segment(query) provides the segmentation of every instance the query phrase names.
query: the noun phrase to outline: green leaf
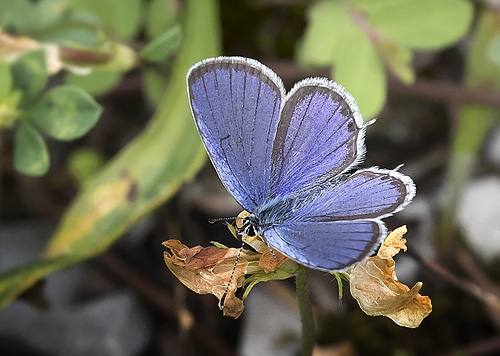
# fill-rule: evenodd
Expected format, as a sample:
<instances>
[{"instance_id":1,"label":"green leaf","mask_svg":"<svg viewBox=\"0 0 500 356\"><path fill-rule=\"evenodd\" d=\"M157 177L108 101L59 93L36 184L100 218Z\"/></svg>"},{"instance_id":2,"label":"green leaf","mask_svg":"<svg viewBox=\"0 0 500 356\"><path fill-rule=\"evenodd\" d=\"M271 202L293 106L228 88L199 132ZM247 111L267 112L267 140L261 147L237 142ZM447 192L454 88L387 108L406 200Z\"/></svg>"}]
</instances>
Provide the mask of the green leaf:
<instances>
[{"instance_id":1,"label":"green leaf","mask_svg":"<svg viewBox=\"0 0 500 356\"><path fill-rule=\"evenodd\" d=\"M86 180L98 171L105 163L105 159L103 155L99 152L91 148L81 148L75 150L71 152L68 158L68 169L70 173L79 183L79 184L83 184Z\"/></svg>"},{"instance_id":2,"label":"green leaf","mask_svg":"<svg viewBox=\"0 0 500 356\"><path fill-rule=\"evenodd\" d=\"M412 62L413 52L407 47L402 46L389 42L381 41L376 44L379 53L394 74L401 79L402 82L406 84L412 84L415 80L415 73L412 66Z\"/></svg>"},{"instance_id":3,"label":"green leaf","mask_svg":"<svg viewBox=\"0 0 500 356\"><path fill-rule=\"evenodd\" d=\"M178 2L175 0L151 0L147 12L147 18L145 26L146 34L148 38L155 38L172 27L176 21L178 8Z\"/></svg>"},{"instance_id":4,"label":"green leaf","mask_svg":"<svg viewBox=\"0 0 500 356\"><path fill-rule=\"evenodd\" d=\"M167 81L166 76L161 73L158 68L152 67L146 68L141 72L142 78L142 84L144 88L144 94L147 101L150 106L155 107L159 104L162 99L166 89L167 85Z\"/></svg>"},{"instance_id":5,"label":"green leaf","mask_svg":"<svg viewBox=\"0 0 500 356\"><path fill-rule=\"evenodd\" d=\"M500 75L499 64L495 61L494 57L498 50L498 38L500 38L500 17L494 12L485 11L478 21L475 32L470 44L470 48L467 53L466 70L465 80L468 87L492 87L500 92Z\"/></svg>"},{"instance_id":6,"label":"green leaf","mask_svg":"<svg viewBox=\"0 0 500 356\"><path fill-rule=\"evenodd\" d=\"M36 105L27 113L27 117L35 124L46 134L58 140L72 140L80 137L87 133L96 123L100 116L102 109L89 94L77 87L68 85L55 88L46 93Z\"/></svg>"},{"instance_id":7,"label":"green leaf","mask_svg":"<svg viewBox=\"0 0 500 356\"><path fill-rule=\"evenodd\" d=\"M110 28L111 32L116 31L123 36L130 38L136 35L139 29L141 14L142 0L70 0L69 2L73 8L84 10L92 13L99 17L106 30Z\"/></svg>"},{"instance_id":8,"label":"green leaf","mask_svg":"<svg viewBox=\"0 0 500 356\"><path fill-rule=\"evenodd\" d=\"M202 59L218 55L220 46L220 33L216 0L189 0L182 3L186 6L183 27L183 41L172 70L172 76L164 97L150 125L116 157L100 171L88 180L63 217L42 258L35 262L12 269L0 277L0 308L5 306L24 290L44 276L77 262L97 255L105 250L137 221L162 204L175 193L185 181L191 179L206 161L206 155L193 121L186 96L186 73L190 66Z\"/></svg>"},{"instance_id":9,"label":"green leaf","mask_svg":"<svg viewBox=\"0 0 500 356\"><path fill-rule=\"evenodd\" d=\"M488 58L493 62L500 66L500 35L498 35L492 40L489 48L487 52Z\"/></svg>"},{"instance_id":10,"label":"green leaf","mask_svg":"<svg viewBox=\"0 0 500 356\"><path fill-rule=\"evenodd\" d=\"M376 115L383 107L386 97L386 80L384 68L375 47L363 31L353 22L348 10L342 3L331 1L316 2L310 9L309 16L309 24L298 52L299 61L303 64L316 66L325 65L334 66L332 78L345 87L355 98L364 117L368 119Z\"/></svg>"},{"instance_id":11,"label":"green leaf","mask_svg":"<svg viewBox=\"0 0 500 356\"><path fill-rule=\"evenodd\" d=\"M342 43L336 56L333 78L347 89L355 99L365 120L369 120L378 114L383 107L386 99L387 89L387 80L383 64L374 46L361 30L353 29L345 34L345 42Z\"/></svg>"},{"instance_id":12,"label":"green leaf","mask_svg":"<svg viewBox=\"0 0 500 356\"><path fill-rule=\"evenodd\" d=\"M33 4L33 12L37 15L32 17L33 27L37 29L44 29L50 26L54 26L63 19L69 9L66 0L40 0Z\"/></svg>"},{"instance_id":13,"label":"green leaf","mask_svg":"<svg viewBox=\"0 0 500 356\"><path fill-rule=\"evenodd\" d=\"M367 19L370 25L374 27L377 33L388 40L398 44L421 50L430 50L450 46L464 35L469 28L473 17L473 7L470 1L464 0L384 0L378 7L371 6L367 13Z\"/></svg>"},{"instance_id":14,"label":"green leaf","mask_svg":"<svg viewBox=\"0 0 500 356\"><path fill-rule=\"evenodd\" d=\"M104 94L109 91L115 87L119 84L123 77L123 72L109 71L93 70L90 74L86 75L77 75L73 73L67 73L65 78L67 84L74 85L79 87L94 96L98 96Z\"/></svg>"},{"instance_id":15,"label":"green leaf","mask_svg":"<svg viewBox=\"0 0 500 356\"><path fill-rule=\"evenodd\" d=\"M100 19L91 13L78 10L74 10L69 12L56 26L49 27L36 36L40 41L47 42L56 42L65 45L69 43L76 44L87 47L93 47L99 45L101 41L101 35L99 31Z\"/></svg>"},{"instance_id":16,"label":"green leaf","mask_svg":"<svg viewBox=\"0 0 500 356\"><path fill-rule=\"evenodd\" d=\"M163 61L170 57L176 51L180 44L181 38L181 31L180 26L176 25L171 28L153 40L142 50L140 54L141 58L151 61Z\"/></svg>"},{"instance_id":17,"label":"green leaf","mask_svg":"<svg viewBox=\"0 0 500 356\"><path fill-rule=\"evenodd\" d=\"M8 94L0 103L0 129L9 128L21 117L23 113L18 107L21 100L22 96L20 91L13 91Z\"/></svg>"},{"instance_id":18,"label":"green leaf","mask_svg":"<svg viewBox=\"0 0 500 356\"><path fill-rule=\"evenodd\" d=\"M32 6L28 0L2 0L0 3L0 28L3 28L5 30L11 30L13 29L21 32L25 32L30 30L32 26L31 22L32 18Z\"/></svg>"},{"instance_id":19,"label":"green leaf","mask_svg":"<svg viewBox=\"0 0 500 356\"><path fill-rule=\"evenodd\" d=\"M7 98L11 91L12 85L12 80L11 69L10 65L6 62L2 60L0 60L0 105Z\"/></svg>"},{"instance_id":20,"label":"green leaf","mask_svg":"<svg viewBox=\"0 0 500 356\"><path fill-rule=\"evenodd\" d=\"M377 1L369 0L346 0L353 5L358 9L366 13L382 11L388 7L393 5L395 2L395 0L375 0ZM405 1L407 0L403 0L401 1Z\"/></svg>"},{"instance_id":21,"label":"green leaf","mask_svg":"<svg viewBox=\"0 0 500 356\"><path fill-rule=\"evenodd\" d=\"M298 61L304 65L321 66L331 65L336 54L339 50L338 45L343 42L342 34L352 29L352 25L344 6L337 2L329 1L324 1L316 3L310 7L308 14L308 26L298 48Z\"/></svg>"},{"instance_id":22,"label":"green leaf","mask_svg":"<svg viewBox=\"0 0 500 356\"><path fill-rule=\"evenodd\" d=\"M26 175L35 176L40 176L45 174L49 167L49 157L46 145L42 137L30 123L22 121L17 129L15 137L14 154L14 165L16 170Z\"/></svg>"},{"instance_id":23,"label":"green leaf","mask_svg":"<svg viewBox=\"0 0 500 356\"><path fill-rule=\"evenodd\" d=\"M13 87L22 91L23 95L25 101L29 101L32 99L42 91L46 84L48 79L48 74L45 51L41 50L34 50L26 53L17 59L17 61L13 63L12 67Z\"/></svg>"}]
</instances>

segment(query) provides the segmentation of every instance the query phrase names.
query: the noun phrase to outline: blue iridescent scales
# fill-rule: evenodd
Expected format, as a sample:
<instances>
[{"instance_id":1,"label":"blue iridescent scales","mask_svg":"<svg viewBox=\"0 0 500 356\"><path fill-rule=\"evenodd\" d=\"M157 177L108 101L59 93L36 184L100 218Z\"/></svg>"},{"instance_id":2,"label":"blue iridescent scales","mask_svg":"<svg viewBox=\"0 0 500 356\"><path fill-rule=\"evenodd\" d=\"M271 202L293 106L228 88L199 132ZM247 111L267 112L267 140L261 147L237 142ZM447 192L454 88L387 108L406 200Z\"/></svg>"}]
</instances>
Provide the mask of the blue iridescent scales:
<instances>
[{"instance_id":1,"label":"blue iridescent scales","mask_svg":"<svg viewBox=\"0 0 500 356\"><path fill-rule=\"evenodd\" d=\"M250 223L253 230L260 234L270 246L299 263L314 269L329 271L344 271L370 256L388 232L382 219L404 208L416 194L412 179L396 170L387 170L374 167L354 171L364 157L365 149L364 138L366 126L354 98L339 84L323 78L308 78L299 82L287 94L280 78L272 70L255 60L239 57L217 57L202 61L194 65L187 74L188 96L195 122L208 154L223 184L243 208L250 213L246 226Z\"/></svg>"}]
</instances>

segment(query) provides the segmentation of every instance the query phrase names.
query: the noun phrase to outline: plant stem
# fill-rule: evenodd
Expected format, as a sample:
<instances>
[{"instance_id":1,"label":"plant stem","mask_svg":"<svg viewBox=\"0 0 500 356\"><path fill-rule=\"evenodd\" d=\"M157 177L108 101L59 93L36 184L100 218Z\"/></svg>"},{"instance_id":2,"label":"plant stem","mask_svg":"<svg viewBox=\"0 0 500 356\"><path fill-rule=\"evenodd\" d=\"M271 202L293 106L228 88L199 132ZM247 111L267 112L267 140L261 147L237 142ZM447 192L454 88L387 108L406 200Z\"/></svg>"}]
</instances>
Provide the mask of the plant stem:
<instances>
[{"instance_id":1,"label":"plant stem","mask_svg":"<svg viewBox=\"0 0 500 356\"><path fill-rule=\"evenodd\" d=\"M296 273L296 287L298 300L298 304L301 317L302 327L302 335L301 356L311 356L315 342L314 320L313 317L306 277L306 269L301 266Z\"/></svg>"}]
</instances>

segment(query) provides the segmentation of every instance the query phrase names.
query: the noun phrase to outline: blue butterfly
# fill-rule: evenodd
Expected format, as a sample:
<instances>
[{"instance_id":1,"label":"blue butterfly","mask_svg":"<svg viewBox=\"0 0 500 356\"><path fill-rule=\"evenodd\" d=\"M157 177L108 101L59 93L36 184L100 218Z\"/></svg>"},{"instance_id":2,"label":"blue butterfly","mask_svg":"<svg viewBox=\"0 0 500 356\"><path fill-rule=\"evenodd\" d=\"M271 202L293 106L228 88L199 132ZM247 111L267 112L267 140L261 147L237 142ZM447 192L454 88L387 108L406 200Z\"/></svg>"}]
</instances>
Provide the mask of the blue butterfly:
<instances>
[{"instance_id":1,"label":"blue butterfly","mask_svg":"<svg viewBox=\"0 0 500 356\"><path fill-rule=\"evenodd\" d=\"M314 269L339 272L348 269L370 256L386 235L387 229L381 220L404 208L416 194L412 179L395 170L387 170L374 167L358 170L351 174L347 173L363 159L365 151L364 139L366 126L354 98L340 85L324 78L308 78L297 83L290 92L286 92L281 80L272 70L255 60L239 57L219 57L204 60L191 67L187 75L187 85L190 104L197 128L210 158L220 178L227 189L248 213L239 231L243 234L263 236L268 245L301 264Z\"/></svg>"}]
</instances>

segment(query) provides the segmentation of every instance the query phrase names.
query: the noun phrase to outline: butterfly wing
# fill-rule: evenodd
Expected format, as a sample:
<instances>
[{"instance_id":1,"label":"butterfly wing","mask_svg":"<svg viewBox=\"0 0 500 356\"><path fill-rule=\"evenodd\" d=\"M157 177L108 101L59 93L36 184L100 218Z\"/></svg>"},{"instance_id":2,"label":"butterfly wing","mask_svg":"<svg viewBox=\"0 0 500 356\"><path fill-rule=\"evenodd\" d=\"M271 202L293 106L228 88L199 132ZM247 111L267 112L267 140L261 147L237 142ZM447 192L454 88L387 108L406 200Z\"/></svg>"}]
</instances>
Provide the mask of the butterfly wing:
<instances>
[{"instance_id":1,"label":"butterfly wing","mask_svg":"<svg viewBox=\"0 0 500 356\"><path fill-rule=\"evenodd\" d=\"M355 100L341 85L324 79L307 79L298 83L286 97L281 113L273 148L271 164L272 178L271 192L275 199L258 210L260 220L265 223L264 236L269 244L293 259L312 268L331 271L343 270L368 257L386 234L386 228L381 219L403 208L414 197L415 189L412 180L398 172L373 168L359 171L347 178L342 174L361 160L364 154L364 140L365 126Z\"/></svg>"},{"instance_id":2,"label":"butterfly wing","mask_svg":"<svg viewBox=\"0 0 500 356\"><path fill-rule=\"evenodd\" d=\"M218 57L195 64L188 73L187 82L190 105L200 135L212 162L221 180L227 189L245 209L251 211L269 196L271 177L271 164L272 148L281 104L285 91L281 80L273 71L256 61L239 57Z\"/></svg>"},{"instance_id":3,"label":"butterfly wing","mask_svg":"<svg viewBox=\"0 0 500 356\"><path fill-rule=\"evenodd\" d=\"M319 78L309 78L296 84L286 98L281 112L272 153L272 177L271 196L276 197L283 197L291 193L301 190L308 190L311 186L333 178L361 160L364 154L364 138L365 126L361 115L353 97L341 86L334 82Z\"/></svg>"},{"instance_id":4,"label":"butterfly wing","mask_svg":"<svg viewBox=\"0 0 500 356\"><path fill-rule=\"evenodd\" d=\"M378 245L380 236L385 236L386 229L384 224L376 220L355 220L353 221L330 221L326 222L298 221L272 227L264 232L264 236L269 244L287 256L296 261L311 268L328 271L341 271L346 269L369 256Z\"/></svg>"},{"instance_id":5,"label":"butterfly wing","mask_svg":"<svg viewBox=\"0 0 500 356\"><path fill-rule=\"evenodd\" d=\"M402 209L412 200L415 194L415 187L411 178L399 172L373 167L359 170L338 184L332 185L311 202L295 210L291 218L318 222L321 221L371 219L379 219L389 216Z\"/></svg>"},{"instance_id":6,"label":"butterfly wing","mask_svg":"<svg viewBox=\"0 0 500 356\"><path fill-rule=\"evenodd\" d=\"M337 271L346 269L370 256L378 245L386 235L386 226L380 219L388 216L404 208L413 198L415 194L414 182L408 177L396 171L392 171L375 168L369 168L357 172L340 183L332 186L316 198L294 210L287 220L264 231L264 236L269 244L291 258L312 268L331 271Z\"/></svg>"}]
</instances>

